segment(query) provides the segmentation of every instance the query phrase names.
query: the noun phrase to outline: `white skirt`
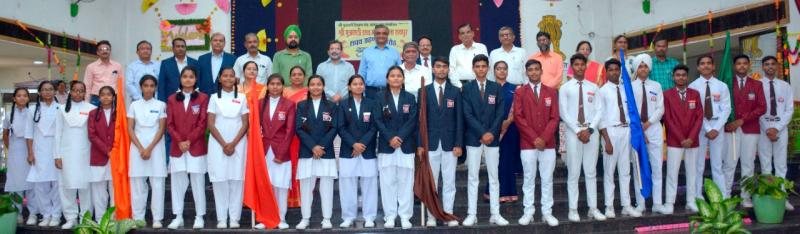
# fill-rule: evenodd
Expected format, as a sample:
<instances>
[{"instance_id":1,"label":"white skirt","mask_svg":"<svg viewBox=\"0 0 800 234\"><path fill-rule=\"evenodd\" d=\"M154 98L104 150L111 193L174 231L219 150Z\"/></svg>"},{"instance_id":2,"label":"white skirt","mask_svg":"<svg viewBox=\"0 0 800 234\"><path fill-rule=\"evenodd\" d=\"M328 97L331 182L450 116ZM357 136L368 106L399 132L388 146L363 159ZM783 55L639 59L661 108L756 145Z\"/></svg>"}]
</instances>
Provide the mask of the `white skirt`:
<instances>
[{"instance_id":1,"label":"white skirt","mask_svg":"<svg viewBox=\"0 0 800 234\"><path fill-rule=\"evenodd\" d=\"M389 154L380 153L377 158L379 167L380 168L388 167L393 166L402 168L415 169L415 154L406 154L402 152L402 149L398 148L393 153Z\"/></svg>"},{"instance_id":2,"label":"white skirt","mask_svg":"<svg viewBox=\"0 0 800 234\"><path fill-rule=\"evenodd\" d=\"M279 164L273 161L275 157L274 153L271 147L268 150L266 157L268 172L272 186L275 187L287 189L291 188L292 184L291 179L291 171L292 173L291 161L287 161L283 163Z\"/></svg>"},{"instance_id":3,"label":"white skirt","mask_svg":"<svg viewBox=\"0 0 800 234\"><path fill-rule=\"evenodd\" d=\"M337 167L335 159L323 159L301 158L298 162L296 178L298 180L315 177L332 177L335 179L337 176Z\"/></svg>"},{"instance_id":4,"label":"white skirt","mask_svg":"<svg viewBox=\"0 0 800 234\"><path fill-rule=\"evenodd\" d=\"M110 181L111 179L110 165L110 161L104 166L90 166L90 175L89 182L99 182Z\"/></svg>"},{"instance_id":5,"label":"white skirt","mask_svg":"<svg viewBox=\"0 0 800 234\"><path fill-rule=\"evenodd\" d=\"M179 157L170 157L169 162L169 167L170 173L180 172L195 173L206 173L207 169L207 164L205 155L199 156L190 156L189 150Z\"/></svg>"},{"instance_id":6,"label":"white skirt","mask_svg":"<svg viewBox=\"0 0 800 234\"><path fill-rule=\"evenodd\" d=\"M340 178L361 177L374 177L378 176L377 159L366 159L362 156L351 158L340 158L339 165L340 166L339 175Z\"/></svg>"}]
</instances>

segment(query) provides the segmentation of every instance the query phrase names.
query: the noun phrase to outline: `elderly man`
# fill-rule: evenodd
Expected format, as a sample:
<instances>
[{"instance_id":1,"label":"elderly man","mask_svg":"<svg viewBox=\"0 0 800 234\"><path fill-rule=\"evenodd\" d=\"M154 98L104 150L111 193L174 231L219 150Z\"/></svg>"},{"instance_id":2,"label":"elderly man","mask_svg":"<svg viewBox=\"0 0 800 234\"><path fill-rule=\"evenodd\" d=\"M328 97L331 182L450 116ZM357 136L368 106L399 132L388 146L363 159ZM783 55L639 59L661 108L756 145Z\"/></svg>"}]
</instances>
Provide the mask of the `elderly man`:
<instances>
[{"instance_id":1,"label":"elderly man","mask_svg":"<svg viewBox=\"0 0 800 234\"><path fill-rule=\"evenodd\" d=\"M400 56L398 51L388 45L389 28L384 25L380 24L375 26L373 32L376 46L366 47L362 53L359 67L358 74L364 77L366 86L365 95L369 98L373 98L378 91L386 86L386 73L390 67L400 64Z\"/></svg>"},{"instance_id":2,"label":"elderly man","mask_svg":"<svg viewBox=\"0 0 800 234\"><path fill-rule=\"evenodd\" d=\"M136 52L138 59L127 66L125 75L126 83L126 91L131 102L138 100L142 98L139 82L144 75L151 75L155 77L159 77L160 62L151 60L152 50L152 44L145 40L141 40L136 47Z\"/></svg>"},{"instance_id":3,"label":"elderly man","mask_svg":"<svg viewBox=\"0 0 800 234\"><path fill-rule=\"evenodd\" d=\"M508 66L508 72L507 81L513 84L519 85L527 82L525 78L526 72L524 68L526 61L526 54L525 50L514 45L515 37L515 32L511 27L505 26L498 31L499 39L501 43L501 47L491 51L489 57L490 63L490 67L492 67L499 61L504 61ZM490 69L489 79L494 80L493 69Z\"/></svg>"},{"instance_id":4,"label":"elderly man","mask_svg":"<svg viewBox=\"0 0 800 234\"><path fill-rule=\"evenodd\" d=\"M423 66L416 64L416 60L419 56L419 48L417 43L412 41L404 44L402 53L403 61L401 67L404 73L405 80L404 78L405 89L416 97L418 91L421 87L421 80L424 76L426 86L431 83L433 79L431 70Z\"/></svg>"},{"instance_id":5,"label":"elderly man","mask_svg":"<svg viewBox=\"0 0 800 234\"><path fill-rule=\"evenodd\" d=\"M462 83L467 83L475 79L475 74L473 71L472 60L478 55L482 55L489 56L485 45L474 41L474 32L470 24L464 24L458 27L458 38L462 43L452 47L449 54L450 70L449 78L452 84L460 88L462 87Z\"/></svg>"},{"instance_id":6,"label":"elderly man","mask_svg":"<svg viewBox=\"0 0 800 234\"><path fill-rule=\"evenodd\" d=\"M228 53L223 50L225 45L225 36L221 33L217 32L212 34L211 39L211 43L212 51L200 56L198 60L198 70L199 74L198 81L198 86L201 92L208 94L212 94L217 92L217 81L220 70L225 67L233 67L234 63L236 59L234 55Z\"/></svg>"},{"instance_id":7,"label":"elderly man","mask_svg":"<svg viewBox=\"0 0 800 234\"><path fill-rule=\"evenodd\" d=\"M327 52L329 56L329 59L321 63L317 67L317 73L315 74L322 76L326 83L325 88L325 93L328 98L337 104L344 96L348 94L348 89L347 85L349 78L355 74L355 71L353 65L341 58L343 47L342 42L335 40L328 42L328 48Z\"/></svg>"},{"instance_id":8,"label":"elderly man","mask_svg":"<svg viewBox=\"0 0 800 234\"><path fill-rule=\"evenodd\" d=\"M259 42L257 37L255 33L249 33L245 35L245 46L247 49L247 53L242 55L237 58L234 64L234 70L236 75L240 80L244 80L244 75L243 68L244 64L250 61L254 61L258 66L258 74L255 82L262 84L266 84L267 76L272 74L272 60L268 56L260 54L258 50L258 46Z\"/></svg>"},{"instance_id":9,"label":"elderly man","mask_svg":"<svg viewBox=\"0 0 800 234\"><path fill-rule=\"evenodd\" d=\"M273 57L272 72L280 74L284 79L286 85L290 85L289 77L291 68L295 66L301 66L305 72L307 79L313 73L312 68L312 63L310 54L304 51L299 49L300 40L302 35L299 27L293 24L288 26L283 33L286 45L286 49L276 52Z\"/></svg>"}]
</instances>

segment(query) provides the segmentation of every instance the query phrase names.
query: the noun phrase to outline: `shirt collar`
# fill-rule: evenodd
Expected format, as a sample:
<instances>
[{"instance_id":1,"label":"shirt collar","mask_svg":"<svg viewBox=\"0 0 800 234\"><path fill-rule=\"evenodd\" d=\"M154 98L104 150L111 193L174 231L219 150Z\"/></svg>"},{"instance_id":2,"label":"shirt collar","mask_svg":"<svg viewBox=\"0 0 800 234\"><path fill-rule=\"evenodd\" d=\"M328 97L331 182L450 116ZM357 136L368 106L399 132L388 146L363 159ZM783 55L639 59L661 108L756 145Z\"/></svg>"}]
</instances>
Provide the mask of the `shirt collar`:
<instances>
[{"instance_id":1,"label":"shirt collar","mask_svg":"<svg viewBox=\"0 0 800 234\"><path fill-rule=\"evenodd\" d=\"M217 58L222 58L222 56L223 56L225 52L223 51L218 54L216 54L212 51L211 53L212 57Z\"/></svg>"},{"instance_id":2,"label":"shirt collar","mask_svg":"<svg viewBox=\"0 0 800 234\"><path fill-rule=\"evenodd\" d=\"M155 63L151 60L153 59L149 60L148 60L145 62L140 59L137 59L136 62L138 64L145 65L149 65Z\"/></svg>"},{"instance_id":3,"label":"shirt collar","mask_svg":"<svg viewBox=\"0 0 800 234\"><path fill-rule=\"evenodd\" d=\"M249 58L255 59L259 59L261 56L261 54L260 53L256 53L256 55L255 56L251 56L249 52L245 54L247 55L246 56Z\"/></svg>"}]
</instances>

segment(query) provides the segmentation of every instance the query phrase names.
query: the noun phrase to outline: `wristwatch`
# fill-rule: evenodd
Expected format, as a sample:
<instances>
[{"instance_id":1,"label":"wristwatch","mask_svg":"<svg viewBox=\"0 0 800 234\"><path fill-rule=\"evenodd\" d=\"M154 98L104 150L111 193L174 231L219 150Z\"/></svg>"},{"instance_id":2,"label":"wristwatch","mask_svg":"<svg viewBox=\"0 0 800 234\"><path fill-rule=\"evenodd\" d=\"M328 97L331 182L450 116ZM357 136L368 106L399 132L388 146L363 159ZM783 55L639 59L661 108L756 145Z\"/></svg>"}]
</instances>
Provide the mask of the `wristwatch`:
<instances>
[{"instance_id":1,"label":"wristwatch","mask_svg":"<svg viewBox=\"0 0 800 234\"><path fill-rule=\"evenodd\" d=\"M592 128L588 128L588 132L589 130L590 134L593 134L594 133L594 129Z\"/></svg>"}]
</instances>

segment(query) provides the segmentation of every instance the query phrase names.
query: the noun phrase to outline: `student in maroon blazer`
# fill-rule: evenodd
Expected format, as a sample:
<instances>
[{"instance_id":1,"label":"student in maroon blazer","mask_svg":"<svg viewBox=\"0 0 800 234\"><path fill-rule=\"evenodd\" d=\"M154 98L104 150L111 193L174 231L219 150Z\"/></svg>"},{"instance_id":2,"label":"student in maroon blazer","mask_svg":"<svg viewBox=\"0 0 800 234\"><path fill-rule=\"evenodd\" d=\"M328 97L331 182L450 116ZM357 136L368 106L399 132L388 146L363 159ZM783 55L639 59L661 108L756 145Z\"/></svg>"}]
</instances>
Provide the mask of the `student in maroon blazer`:
<instances>
[{"instance_id":1,"label":"student in maroon blazer","mask_svg":"<svg viewBox=\"0 0 800 234\"><path fill-rule=\"evenodd\" d=\"M287 210L288 192L292 185L291 176L292 168L290 160L290 148L291 142L295 134L295 118L296 108L294 102L283 97L284 79L280 74L276 73L269 76L267 80L267 97L263 98L259 110L261 119L262 141L265 151L267 151L267 165L270 179L279 208L281 221L278 226L279 229L285 229L289 227L285 220L285 215Z\"/></svg>"},{"instance_id":2,"label":"student in maroon blazer","mask_svg":"<svg viewBox=\"0 0 800 234\"><path fill-rule=\"evenodd\" d=\"M673 70L673 79L675 83L675 87L664 92L664 100L665 112L663 118L666 130L667 142L667 168L665 209L670 214L673 210L676 197L678 177L682 157L686 172L686 184L694 185L696 179L702 179L702 175L696 175L696 167L697 157L704 157L705 153L699 151L699 134L702 127L704 113L702 104L703 100L697 90L687 88L689 68L682 64L676 66ZM696 196L699 196L702 191L697 191L695 186L686 186L687 209L697 212L697 208L694 202Z\"/></svg>"},{"instance_id":3,"label":"student in maroon blazer","mask_svg":"<svg viewBox=\"0 0 800 234\"><path fill-rule=\"evenodd\" d=\"M543 220L551 226L558 226L558 220L552 215L553 195L553 188L552 177L555 165L555 132L558 128L559 118L559 107L557 90L541 84L542 65L539 61L532 59L526 62L526 74L530 82L519 87L514 95L514 102L513 107L514 121L520 133L520 145L521 151L520 155L524 174L523 193L524 214L519 220L520 225L527 225L533 220L534 210L534 196L536 172L538 168L541 177L541 191L542 195L541 199Z\"/></svg>"},{"instance_id":4,"label":"student in maroon blazer","mask_svg":"<svg viewBox=\"0 0 800 234\"><path fill-rule=\"evenodd\" d=\"M727 124L725 128L725 133L730 135L725 137L728 147L727 149L729 153L722 155L731 155L735 152L738 157L734 157L734 160L727 160L723 166L727 183L723 194L730 195L731 190L737 163L736 159L741 158L741 176L744 177L753 175L754 169L754 162L757 149L760 130L759 118L766 113L766 103L762 83L759 81L751 78L747 75L750 69L750 60L748 56L741 54L734 58L734 66L735 76L733 82L733 88L732 97L734 101L734 117L735 121ZM751 196L742 190L740 195L743 199L742 205L745 207L752 207ZM735 139L735 145L732 141L731 134L736 134Z\"/></svg>"},{"instance_id":5,"label":"student in maroon blazer","mask_svg":"<svg viewBox=\"0 0 800 234\"><path fill-rule=\"evenodd\" d=\"M92 207L94 211L95 217L100 217L104 214L109 203L109 198L113 199L114 195L111 181L111 177L109 161L109 154L113 146L115 130L116 94L112 87L108 86L104 86L99 91L99 96L100 106L89 112L88 127L88 136L91 143L90 156L90 187Z\"/></svg>"},{"instance_id":6,"label":"student in maroon blazer","mask_svg":"<svg viewBox=\"0 0 800 234\"><path fill-rule=\"evenodd\" d=\"M176 229L183 226L183 210L185 193L190 183L195 204L196 216L193 228L198 229L204 227L203 215L206 211L205 184L205 175L207 168L206 156L207 150L207 143L204 136L207 125L207 114L208 96L196 90L197 78L197 72L192 66L188 66L181 70L180 86L180 92L170 95L167 102L167 126L168 132L171 137L169 168L171 175L171 188L172 210L176 217L168 226L169 229Z\"/></svg>"}]
</instances>

